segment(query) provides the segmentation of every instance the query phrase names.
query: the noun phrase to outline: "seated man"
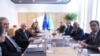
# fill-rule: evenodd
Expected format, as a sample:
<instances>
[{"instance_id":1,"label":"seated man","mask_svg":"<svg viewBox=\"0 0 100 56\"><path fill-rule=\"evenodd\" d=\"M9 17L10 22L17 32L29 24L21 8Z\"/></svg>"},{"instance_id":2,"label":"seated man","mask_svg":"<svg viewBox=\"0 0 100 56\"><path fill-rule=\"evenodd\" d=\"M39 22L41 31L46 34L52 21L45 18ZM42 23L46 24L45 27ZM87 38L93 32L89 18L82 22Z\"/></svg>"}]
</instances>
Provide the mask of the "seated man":
<instances>
[{"instance_id":1,"label":"seated man","mask_svg":"<svg viewBox=\"0 0 100 56\"><path fill-rule=\"evenodd\" d=\"M69 21L66 22L67 27L65 31L64 35L71 35L71 32L73 28L71 25L71 22Z\"/></svg>"},{"instance_id":2,"label":"seated man","mask_svg":"<svg viewBox=\"0 0 100 56\"><path fill-rule=\"evenodd\" d=\"M34 39L31 34L32 33L29 33L26 29L26 24L24 23L22 23L20 27L21 27L21 28L15 31L15 40L17 43L22 49L22 53L23 53L29 44L29 42L34 40Z\"/></svg>"},{"instance_id":3,"label":"seated man","mask_svg":"<svg viewBox=\"0 0 100 56\"><path fill-rule=\"evenodd\" d=\"M78 43L83 47L87 48L94 51L98 51L98 47L100 47L100 35L99 22L94 20L90 22L90 26L92 31L89 36L88 39L87 38L84 42L82 41Z\"/></svg>"},{"instance_id":4,"label":"seated man","mask_svg":"<svg viewBox=\"0 0 100 56\"><path fill-rule=\"evenodd\" d=\"M76 22L74 22L72 31L71 32L71 37L73 37L73 39L78 40L83 40L84 38L84 33L82 29L80 28L78 23Z\"/></svg>"},{"instance_id":5,"label":"seated man","mask_svg":"<svg viewBox=\"0 0 100 56\"><path fill-rule=\"evenodd\" d=\"M5 43L5 30L1 24L0 26L0 56L2 56L2 51L1 46L3 43L4 41Z\"/></svg>"},{"instance_id":6,"label":"seated man","mask_svg":"<svg viewBox=\"0 0 100 56\"><path fill-rule=\"evenodd\" d=\"M60 25L58 29L57 29L59 33L63 33L65 30L66 26L62 24L64 23L60 22Z\"/></svg>"},{"instance_id":7,"label":"seated man","mask_svg":"<svg viewBox=\"0 0 100 56\"><path fill-rule=\"evenodd\" d=\"M9 28L9 24L8 19L7 19L4 17L0 17L0 23L3 27L4 28L6 33L5 32L6 37L5 35L5 40L4 44L3 42L1 46L2 50L2 56L21 56L21 49L17 44L7 33Z\"/></svg>"}]
</instances>

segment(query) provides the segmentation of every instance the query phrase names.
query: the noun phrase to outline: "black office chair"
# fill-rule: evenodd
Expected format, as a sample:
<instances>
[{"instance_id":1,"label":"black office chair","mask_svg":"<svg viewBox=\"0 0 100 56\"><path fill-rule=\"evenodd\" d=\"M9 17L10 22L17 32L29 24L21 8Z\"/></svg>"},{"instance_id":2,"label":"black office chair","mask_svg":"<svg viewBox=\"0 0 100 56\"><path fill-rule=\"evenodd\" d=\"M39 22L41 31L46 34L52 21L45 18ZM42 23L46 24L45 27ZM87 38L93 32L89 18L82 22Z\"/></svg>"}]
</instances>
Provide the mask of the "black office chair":
<instances>
[{"instance_id":1,"label":"black office chair","mask_svg":"<svg viewBox=\"0 0 100 56\"><path fill-rule=\"evenodd\" d=\"M85 33L85 36L84 36L86 40L89 36L89 33Z\"/></svg>"}]
</instances>

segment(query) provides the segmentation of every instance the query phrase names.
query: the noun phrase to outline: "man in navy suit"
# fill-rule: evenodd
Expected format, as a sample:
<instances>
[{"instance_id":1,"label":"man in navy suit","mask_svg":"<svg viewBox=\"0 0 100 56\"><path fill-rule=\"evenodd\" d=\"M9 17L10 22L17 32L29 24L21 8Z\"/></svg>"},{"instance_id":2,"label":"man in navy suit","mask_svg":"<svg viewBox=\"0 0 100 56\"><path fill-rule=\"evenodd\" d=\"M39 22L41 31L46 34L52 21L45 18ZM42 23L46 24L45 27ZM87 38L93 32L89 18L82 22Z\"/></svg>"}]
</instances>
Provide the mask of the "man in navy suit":
<instances>
[{"instance_id":1,"label":"man in navy suit","mask_svg":"<svg viewBox=\"0 0 100 56\"><path fill-rule=\"evenodd\" d=\"M71 30L74 28L71 26L71 22L69 21L66 22L67 27L65 31L65 34L63 35L71 35Z\"/></svg>"},{"instance_id":2,"label":"man in navy suit","mask_svg":"<svg viewBox=\"0 0 100 56\"><path fill-rule=\"evenodd\" d=\"M2 56L21 56L21 49L17 44L7 33L9 28L9 24L8 20L4 17L0 17L0 24L5 28L6 34L5 42L1 45L2 51Z\"/></svg>"},{"instance_id":3,"label":"man in navy suit","mask_svg":"<svg viewBox=\"0 0 100 56\"><path fill-rule=\"evenodd\" d=\"M20 26L20 29L16 30L15 33L15 39L17 43L22 49L22 53L23 53L31 41L35 40L34 39L31 34L30 31L29 33L27 29L26 31L26 23L22 23Z\"/></svg>"},{"instance_id":4,"label":"man in navy suit","mask_svg":"<svg viewBox=\"0 0 100 56\"><path fill-rule=\"evenodd\" d=\"M73 28L71 32L71 37L72 35L73 39L77 40L81 40L85 39L84 35L85 35L83 30L80 28L78 23L76 22L73 23Z\"/></svg>"}]
</instances>

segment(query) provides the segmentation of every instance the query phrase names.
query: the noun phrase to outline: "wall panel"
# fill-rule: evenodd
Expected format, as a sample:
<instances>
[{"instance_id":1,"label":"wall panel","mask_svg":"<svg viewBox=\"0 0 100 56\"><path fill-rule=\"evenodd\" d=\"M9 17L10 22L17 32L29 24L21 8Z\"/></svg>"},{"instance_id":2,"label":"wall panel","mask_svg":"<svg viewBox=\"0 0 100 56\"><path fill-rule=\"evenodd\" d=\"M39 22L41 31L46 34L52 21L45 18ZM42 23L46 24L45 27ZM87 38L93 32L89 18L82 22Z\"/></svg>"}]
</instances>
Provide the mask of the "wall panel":
<instances>
[{"instance_id":1,"label":"wall panel","mask_svg":"<svg viewBox=\"0 0 100 56\"><path fill-rule=\"evenodd\" d=\"M18 13L18 22L19 26L22 22L26 22L28 26L27 27L29 28L33 22L35 19L36 21L36 18L41 16L45 14L45 13L41 12L35 13L37 12L25 12L27 13L23 12L19 12L21 13ZM65 24L65 22L66 22L64 18L66 14L66 13L61 12L53 13L54 12L50 13L51 12L46 13L47 17L49 17L51 14L54 26L55 29L59 27L59 23L62 22Z\"/></svg>"}]
</instances>

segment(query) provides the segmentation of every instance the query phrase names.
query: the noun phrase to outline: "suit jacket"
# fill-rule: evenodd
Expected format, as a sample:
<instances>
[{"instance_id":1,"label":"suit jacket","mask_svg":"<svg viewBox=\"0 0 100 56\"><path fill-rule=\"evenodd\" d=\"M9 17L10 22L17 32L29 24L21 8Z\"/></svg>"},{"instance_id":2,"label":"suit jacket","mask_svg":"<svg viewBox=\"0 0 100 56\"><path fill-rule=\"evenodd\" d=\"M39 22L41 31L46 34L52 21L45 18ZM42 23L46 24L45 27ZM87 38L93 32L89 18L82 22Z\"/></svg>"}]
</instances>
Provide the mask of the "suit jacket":
<instances>
[{"instance_id":1,"label":"suit jacket","mask_svg":"<svg viewBox=\"0 0 100 56\"><path fill-rule=\"evenodd\" d=\"M26 29L25 32L26 32L27 37L25 35L22 29L19 29L15 31L15 40L17 43L21 48L24 48L24 49L27 48L28 45L29 45L29 42L28 39L29 39L29 37L32 37L32 35L31 35L32 34L27 31ZM28 38L27 38L28 37Z\"/></svg>"},{"instance_id":2,"label":"suit jacket","mask_svg":"<svg viewBox=\"0 0 100 56\"><path fill-rule=\"evenodd\" d=\"M98 51L98 47L100 47L100 30L99 30L96 36L95 41L92 40L94 40L92 36L92 31L89 36L85 41L88 45L87 48L95 51Z\"/></svg>"},{"instance_id":3,"label":"suit jacket","mask_svg":"<svg viewBox=\"0 0 100 56\"><path fill-rule=\"evenodd\" d=\"M79 27L76 32L75 30L72 34L71 32L71 36L74 38L72 39L79 40L84 40L85 39L84 35L85 35L83 30Z\"/></svg>"},{"instance_id":4,"label":"suit jacket","mask_svg":"<svg viewBox=\"0 0 100 56\"><path fill-rule=\"evenodd\" d=\"M1 44L2 52L2 56L21 56L21 52L18 52L17 50L7 37L6 36L5 42Z\"/></svg>"},{"instance_id":5,"label":"suit jacket","mask_svg":"<svg viewBox=\"0 0 100 56\"><path fill-rule=\"evenodd\" d=\"M63 25L61 25L57 30L60 32L58 33L63 33L64 32L66 27Z\"/></svg>"},{"instance_id":6,"label":"suit jacket","mask_svg":"<svg viewBox=\"0 0 100 56\"><path fill-rule=\"evenodd\" d=\"M63 35L71 35L71 32L73 28L71 25L70 27L69 27L65 30L65 34Z\"/></svg>"}]
</instances>

